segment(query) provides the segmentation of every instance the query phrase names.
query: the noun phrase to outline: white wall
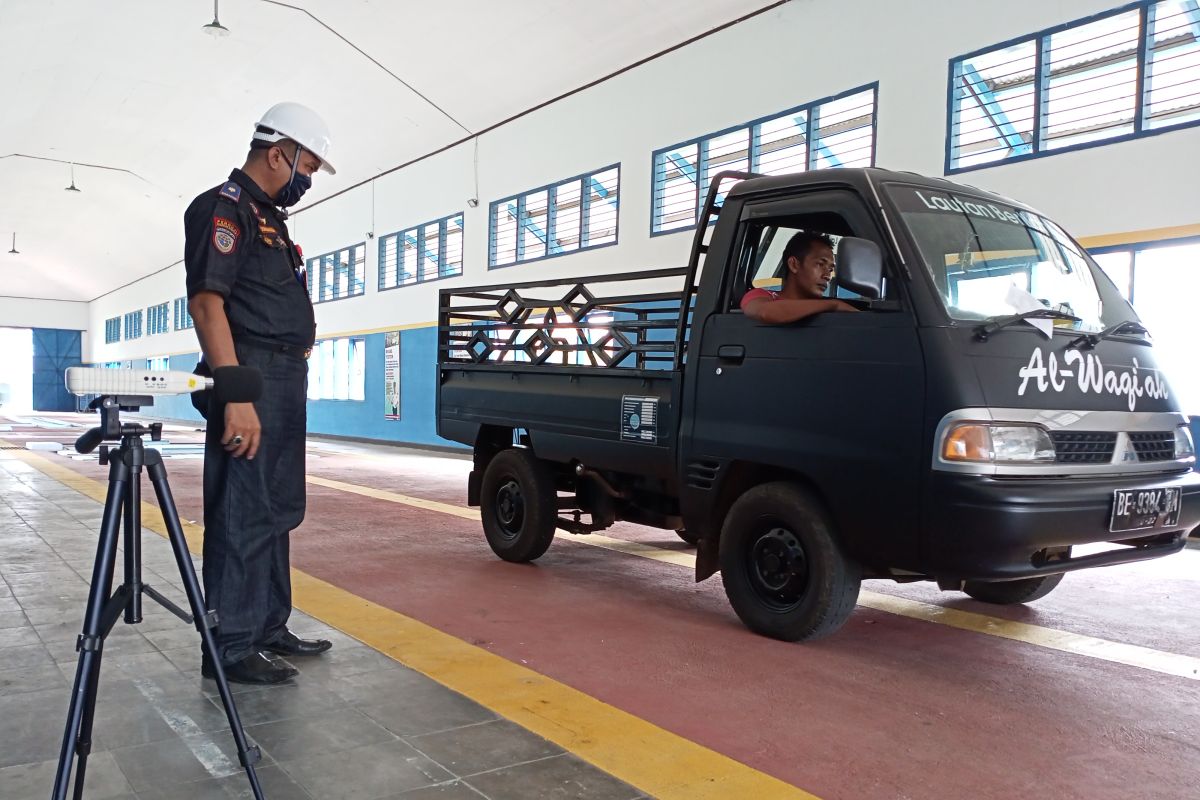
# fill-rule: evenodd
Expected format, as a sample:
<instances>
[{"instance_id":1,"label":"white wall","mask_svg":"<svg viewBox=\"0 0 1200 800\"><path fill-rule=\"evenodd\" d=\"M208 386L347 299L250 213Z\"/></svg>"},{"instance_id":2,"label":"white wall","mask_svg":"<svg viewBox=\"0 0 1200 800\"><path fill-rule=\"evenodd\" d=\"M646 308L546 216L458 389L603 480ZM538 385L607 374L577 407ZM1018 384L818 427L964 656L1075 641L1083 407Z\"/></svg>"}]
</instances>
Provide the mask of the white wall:
<instances>
[{"instance_id":1,"label":"white wall","mask_svg":"<svg viewBox=\"0 0 1200 800\"><path fill-rule=\"evenodd\" d=\"M367 295L317 305L319 335L433 322L438 290L444 286L485 284L682 265L692 234L649 237L651 151L878 80L879 84L877 165L941 176L944 169L948 62L953 57L1119 6L1119 0L1012 0L1002 3L957 3L946 0L843 2L836 0L795 0L785 6L700 41L479 137L479 208L469 209L466 200L475 195L472 145L461 145L293 216L293 235L309 257L367 240ZM964 173L955 179L1020 199L1051 215L1080 237L1199 223L1200 127L1137 140ZM618 162L621 166L619 246L490 271L486 268L488 202ZM465 273L462 278L377 293L377 237L459 211L465 212ZM91 303L91 330L100 332L89 358L98 361L196 350L191 330L109 346L102 345L104 319L183 295L183 267L176 267ZM372 98L363 98L363 125L369 125Z\"/></svg>"},{"instance_id":2,"label":"white wall","mask_svg":"<svg viewBox=\"0 0 1200 800\"><path fill-rule=\"evenodd\" d=\"M90 326L89 303L83 302L61 301L0 296L0 327L33 328L46 328L72 330L88 330Z\"/></svg>"}]
</instances>

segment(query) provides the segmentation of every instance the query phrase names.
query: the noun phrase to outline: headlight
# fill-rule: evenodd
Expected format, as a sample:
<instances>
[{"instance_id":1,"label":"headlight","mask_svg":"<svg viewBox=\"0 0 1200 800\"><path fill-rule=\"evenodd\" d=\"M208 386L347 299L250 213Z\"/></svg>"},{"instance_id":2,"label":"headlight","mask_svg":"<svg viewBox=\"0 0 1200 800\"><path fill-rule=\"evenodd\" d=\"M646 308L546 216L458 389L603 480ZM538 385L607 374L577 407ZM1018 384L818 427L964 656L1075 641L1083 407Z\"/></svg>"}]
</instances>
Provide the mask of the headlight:
<instances>
[{"instance_id":1,"label":"headlight","mask_svg":"<svg viewBox=\"0 0 1200 800\"><path fill-rule=\"evenodd\" d=\"M1055 451L1053 443L1045 430L1039 426L978 423L963 423L950 428L945 435L941 449L942 458L947 461L958 462L1008 463L1049 463L1055 461Z\"/></svg>"},{"instance_id":2,"label":"headlight","mask_svg":"<svg viewBox=\"0 0 1200 800\"><path fill-rule=\"evenodd\" d=\"M1193 458L1195 454L1194 444L1189 427L1185 425L1180 425L1175 429L1174 448L1174 459L1181 459Z\"/></svg>"}]
</instances>

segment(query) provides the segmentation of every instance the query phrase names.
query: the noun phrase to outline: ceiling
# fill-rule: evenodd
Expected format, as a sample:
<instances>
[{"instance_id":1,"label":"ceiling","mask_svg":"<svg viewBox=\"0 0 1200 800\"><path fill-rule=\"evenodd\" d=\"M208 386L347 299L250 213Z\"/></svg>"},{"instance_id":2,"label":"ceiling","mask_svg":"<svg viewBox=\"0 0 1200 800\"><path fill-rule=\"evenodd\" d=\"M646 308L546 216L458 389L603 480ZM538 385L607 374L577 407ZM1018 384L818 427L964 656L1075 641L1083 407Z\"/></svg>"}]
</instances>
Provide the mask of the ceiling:
<instances>
[{"instance_id":1,"label":"ceiling","mask_svg":"<svg viewBox=\"0 0 1200 800\"><path fill-rule=\"evenodd\" d=\"M182 212L192 197L222 179L244 154L254 122L275 101L297 100L318 109L332 127L337 176L322 176L305 200L317 200L767 5L772 0L573 0L398 2L386 0L222 0L219 11L229 35L218 39L201 31L214 12L210 0L0 0L0 244L0 296L88 301L179 261L182 251ZM63 191L71 181L71 161L78 193ZM17 255L7 254L15 230Z\"/></svg>"}]
</instances>

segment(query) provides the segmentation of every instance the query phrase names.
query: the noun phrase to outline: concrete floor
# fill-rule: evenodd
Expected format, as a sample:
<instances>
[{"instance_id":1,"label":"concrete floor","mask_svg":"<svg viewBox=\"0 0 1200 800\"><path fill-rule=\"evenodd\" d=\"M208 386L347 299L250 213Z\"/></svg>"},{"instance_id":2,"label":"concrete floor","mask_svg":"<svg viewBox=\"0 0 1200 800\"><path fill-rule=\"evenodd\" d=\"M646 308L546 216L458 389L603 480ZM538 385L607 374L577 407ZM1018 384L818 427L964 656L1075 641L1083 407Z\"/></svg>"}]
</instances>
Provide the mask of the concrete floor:
<instances>
[{"instance_id":1,"label":"concrete floor","mask_svg":"<svg viewBox=\"0 0 1200 800\"><path fill-rule=\"evenodd\" d=\"M320 658L297 660L301 678L272 688L233 685L244 730L264 753L257 771L268 798L391 798L432 799L569 797L628 800L643 794L430 679L300 612L291 625L301 635L332 639L336 647ZM52 786L77 659L73 644L79 632L93 565L102 505L0 451L0 799L46 798ZM88 763L85 797L172 800L252 797L214 682L200 678L198 632L147 599L142 624L115 626L105 646L95 728L95 749ZM143 580L187 606L169 542L151 531L144 532Z\"/></svg>"},{"instance_id":2,"label":"concrete floor","mask_svg":"<svg viewBox=\"0 0 1200 800\"><path fill-rule=\"evenodd\" d=\"M310 442L309 516L292 539L299 608L294 628L337 639L328 658L302 663L294 685L238 692L247 732L266 752L260 773L271 797L494 797L498 798L733 797L912 798L1193 798L1200 760L1200 551L1193 548L1169 559L1073 574L1049 597L1028 607L996 608L927 586L869 582L850 624L834 637L808 645L787 645L747 633L730 610L717 580L695 585L687 568L692 553L670 533L620 525L600 537L560 537L537 565L508 565L492 556L464 496L469 460L391 448ZM47 796L63 721L100 504L84 494L107 476L95 461L0 450L0 798ZM145 624L115 630L106 663L88 797L236 797L245 790L211 683L199 680L196 633L150 605ZM198 520L200 460L180 456L166 462L182 517ZM145 536L148 581L171 586L173 566L166 543L152 531ZM0 436L8 442L73 439L80 431L21 426ZM392 634L345 611L356 603L399 623ZM316 583L353 599L350 606L327 602ZM182 429L170 434L178 442L197 437Z\"/></svg>"}]
</instances>

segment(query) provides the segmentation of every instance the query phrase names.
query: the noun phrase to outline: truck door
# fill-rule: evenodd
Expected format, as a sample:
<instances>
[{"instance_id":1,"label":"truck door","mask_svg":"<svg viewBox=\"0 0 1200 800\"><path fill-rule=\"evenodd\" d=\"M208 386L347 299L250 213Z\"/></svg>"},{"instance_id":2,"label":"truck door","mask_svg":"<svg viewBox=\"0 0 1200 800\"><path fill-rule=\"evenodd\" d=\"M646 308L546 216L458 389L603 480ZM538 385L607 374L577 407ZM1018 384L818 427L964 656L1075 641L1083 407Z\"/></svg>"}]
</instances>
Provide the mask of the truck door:
<instances>
[{"instance_id":1,"label":"truck door","mask_svg":"<svg viewBox=\"0 0 1200 800\"><path fill-rule=\"evenodd\" d=\"M718 490L719 478L708 489L694 477L749 466L759 471L799 474L821 493L850 553L868 565L902 566L915 562L918 551L917 521L921 471L928 460L922 442L924 371L915 318L894 262L885 264L885 302L858 313L825 313L789 325L769 325L747 318L738 307L742 295L753 287L778 288L783 247L797 230L818 231L836 239L850 235L875 241L886 255L890 251L866 207L852 191L826 189L783 200L745 201L738 215L739 222L716 311L704 321L689 419L684 428L685 502L710 500L697 495ZM866 307L867 303L850 295L849 302Z\"/></svg>"}]
</instances>

